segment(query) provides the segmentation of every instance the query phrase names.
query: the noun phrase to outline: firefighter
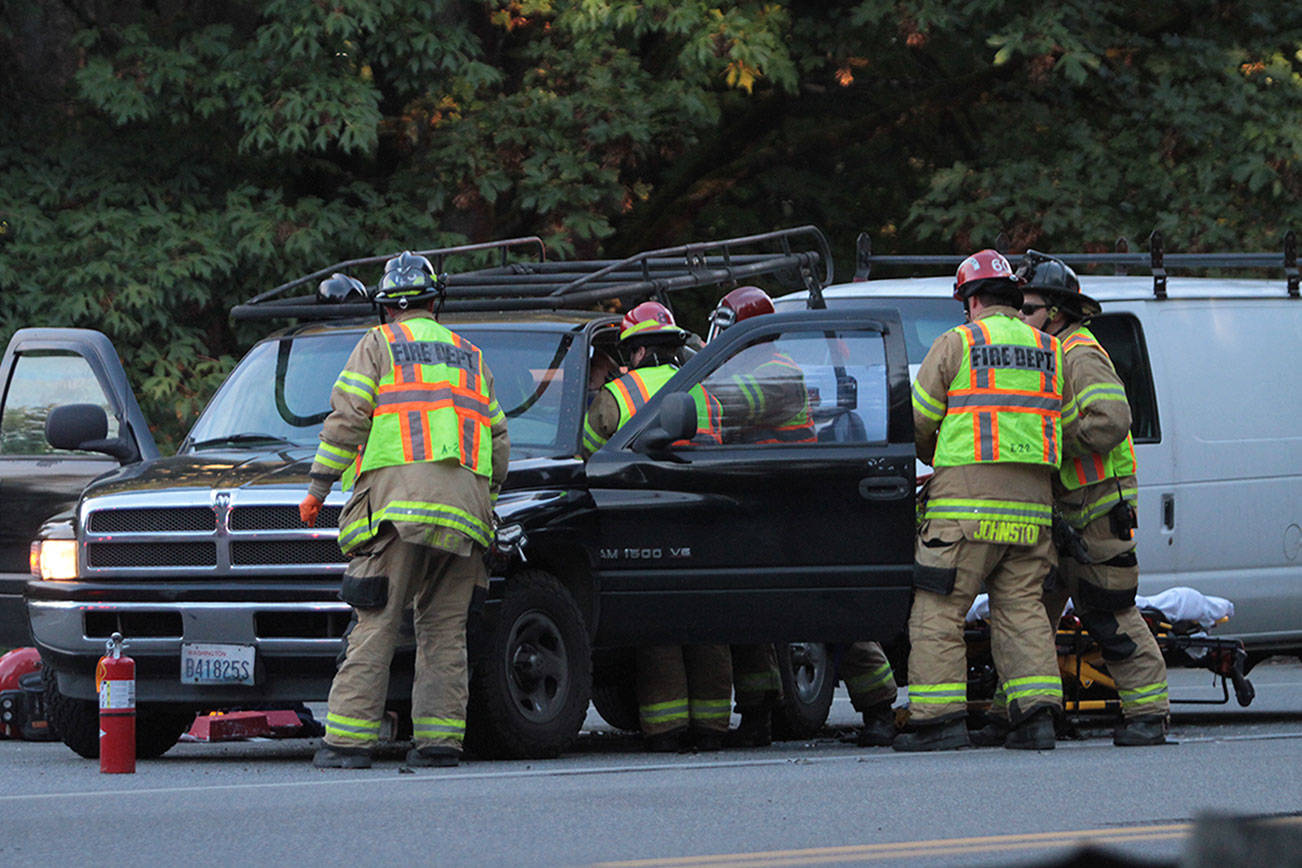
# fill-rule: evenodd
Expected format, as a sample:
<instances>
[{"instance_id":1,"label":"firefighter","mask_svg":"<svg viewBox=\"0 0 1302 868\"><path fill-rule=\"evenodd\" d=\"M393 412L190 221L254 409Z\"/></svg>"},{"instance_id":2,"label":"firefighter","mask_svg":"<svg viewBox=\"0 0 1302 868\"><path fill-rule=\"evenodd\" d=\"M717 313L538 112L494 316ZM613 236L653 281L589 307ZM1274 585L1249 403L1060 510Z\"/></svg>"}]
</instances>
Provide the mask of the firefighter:
<instances>
[{"instance_id":1,"label":"firefighter","mask_svg":"<svg viewBox=\"0 0 1302 868\"><path fill-rule=\"evenodd\" d=\"M1056 339L1026 325L1017 317L1023 297L1016 277L1004 256L987 248L966 258L956 271L955 298L963 302L969 321L938 336L922 362L912 392L917 456L936 468L923 502L915 548L914 599L909 621L911 731L896 736L892 747L908 752L967 747L964 616L984 581L991 596L992 651L1008 703L1011 727L1004 743L1008 748L1047 749L1054 747L1054 718L1061 708L1062 693L1052 632L1044 615L1040 588L1052 562L1051 536L1052 480L1057 470L1064 424L1071 424L1074 402L1062 378L1062 351Z\"/></svg>"},{"instance_id":2,"label":"firefighter","mask_svg":"<svg viewBox=\"0 0 1302 868\"><path fill-rule=\"evenodd\" d=\"M508 470L509 444L506 420L495 399L492 375L477 348L436 321L433 302L443 296L444 283L424 257L405 252L389 260L374 298L387 316L361 338L336 381L300 513L304 522L313 526L331 484L342 476L344 490L354 489L339 519L339 546L349 558L339 597L354 607L355 620L345 638L345 656L332 683L323 745L312 760L320 768L368 768L378 740L388 687L390 665L404 613L412 609L417 646L412 697L413 746L405 758L408 766L456 766L460 759L468 691L466 623L473 590L488 583L483 557L492 537L492 504Z\"/></svg>"},{"instance_id":3,"label":"firefighter","mask_svg":"<svg viewBox=\"0 0 1302 868\"><path fill-rule=\"evenodd\" d=\"M881 644L871 641L857 641L847 648L840 664L840 676L846 687L855 710L861 714L862 726L856 738L857 745L864 747L892 745L896 736L895 717L893 706L898 691L892 668Z\"/></svg>"},{"instance_id":4,"label":"firefighter","mask_svg":"<svg viewBox=\"0 0 1302 868\"><path fill-rule=\"evenodd\" d=\"M1108 669L1118 688L1124 720L1114 733L1114 744L1122 747L1164 744L1169 708L1165 664L1155 639L1135 605L1138 571L1134 533L1138 489L1134 448L1130 434L1131 414L1125 390L1108 355L1088 329L1088 320L1102 310L1098 302L1081 292L1079 278L1069 266L1058 260L1030 250L1018 271L1025 281L1022 320L1060 340L1064 359L1064 377L1077 397L1078 439L1065 444L1064 457L1055 485L1056 511L1084 543L1059 551L1058 581L1046 589L1045 604L1055 629L1068 595L1073 600L1076 616L1099 644Z\"/></svg>"},{"instance_id":5,"label":"firefighter","mask_svg":"<svg viewBox=\"0 0 1302 868\"><path fill-rule=\"evenodd\" d=\"M690 746L702 751L719 750L730 725L731 665L727 645L643 646L636 649L636 688L641 726L648 751L670 753ZM627 312L621 325L620 347L630 371L604 386L591 402L584 424L582 449L585 458L598 449L644 405L677 372L676 355L686 342L687 333L676 325L669 310L657 301L646 301ZM698 440L718 443L719 403L698 386L690 391L698 406Z\"/></svg>"}]
</instances>

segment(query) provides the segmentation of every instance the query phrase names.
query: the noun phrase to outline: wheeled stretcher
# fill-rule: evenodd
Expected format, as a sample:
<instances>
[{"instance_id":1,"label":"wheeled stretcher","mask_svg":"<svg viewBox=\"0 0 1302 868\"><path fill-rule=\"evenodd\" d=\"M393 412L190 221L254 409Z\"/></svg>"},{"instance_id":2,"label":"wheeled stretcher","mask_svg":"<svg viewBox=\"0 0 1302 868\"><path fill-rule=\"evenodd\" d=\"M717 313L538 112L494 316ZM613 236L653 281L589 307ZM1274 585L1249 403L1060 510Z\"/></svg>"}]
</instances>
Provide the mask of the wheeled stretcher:
<instances>
[{"instance_id":1,"label":"wheeled stretcher","mask_svg":"<svg viewBox=\"0 0 1302 868\"><path fill-rule=\"evenodd\" d=\"M1256 692L1245 672L1247 655L1241 640L1208 636L1207 629L1225 623L1233 613L1233 604L1221 598L1209 597L1189 588L1174 588L1150 598L1136 597L1136 604L1154 636L1168 668L1197 668L1209 670L1222 690L1220 699L1188 699L1171 695L1171 704L1228 704L1231 691L1240 706L1249 706ZM1120 712L1121 704L1115 683L1109 674L1101 650L1069 606L1060 620L1056 635L1056 647L1064 694L1064 709L1067 713ZM969 611L965 628L968 657L968 699L983 707L993 697L998 681L990 651L990 627L987 620L988 602L984 594L977 597Z\"/></svg>"}]
</instances>

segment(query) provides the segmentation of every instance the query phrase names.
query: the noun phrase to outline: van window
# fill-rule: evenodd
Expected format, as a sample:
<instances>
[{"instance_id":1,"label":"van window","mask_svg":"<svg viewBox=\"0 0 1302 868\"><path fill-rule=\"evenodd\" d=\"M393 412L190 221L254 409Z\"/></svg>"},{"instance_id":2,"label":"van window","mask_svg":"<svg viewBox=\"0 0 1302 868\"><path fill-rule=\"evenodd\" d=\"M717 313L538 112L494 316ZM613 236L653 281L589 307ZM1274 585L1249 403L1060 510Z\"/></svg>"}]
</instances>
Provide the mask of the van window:
<instances>
[{"instance_id":1,"label":"van window","mask_svg":"<svg viewBox=\"0 0 1302 868\"><path fill-rule=\"evenodd\" d=\"M1141 326L1137 318L1130 314L1102 314L1091 319L1088 327L1106 350L1125 387L1132 414L1132 437L1136 443L1160 443L1160 429L1150 364Z\"/></svg>"}]
</instances>

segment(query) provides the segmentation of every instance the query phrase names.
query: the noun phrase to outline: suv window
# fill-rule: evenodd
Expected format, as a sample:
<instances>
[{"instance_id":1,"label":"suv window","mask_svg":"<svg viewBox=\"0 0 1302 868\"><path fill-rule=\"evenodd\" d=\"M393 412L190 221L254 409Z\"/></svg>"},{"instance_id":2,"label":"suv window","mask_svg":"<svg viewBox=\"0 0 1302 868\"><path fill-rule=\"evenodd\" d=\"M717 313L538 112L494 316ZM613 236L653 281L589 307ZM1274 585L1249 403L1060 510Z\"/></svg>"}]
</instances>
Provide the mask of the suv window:
<instances>
[{"instance_id":1,"label":"suv window","mask_svg":"<svg viewBox=\"0 0 1302 868\"><path fill-rule=\"evenodd\" d=\"M833 332L800 331L758 338L727 357L702 382L705 390L721 402L723 443L790 444L822 442L886 443L888 422L886 362L882 336L875 332L840 330Z\"/></svg>"},{"instance_id":2,"label":"suv window","mask_svg":"<svg viewBox=\"0 0 1302 868\"><path fill-rule=\"evenodd\" d=\"M1135 442L1160 442L1160 429L1151 371L1141 324L1132 314L1101 314L1091 319L1088 327L1108 353L1125 388L1132 414L1131 434Z\"/></svg>"},{"instance_id":3,"label":"suv window","mask_svg":"<svg viewBox=\"0 0 1302 868\"><path fill-rule=\"evenodd\" d=\"M57 405L79 403L95 404L104 408L108 418L107 438L118 436L118 422L98 380L86 359L77 354L54 351L23 353L17 357L4 399L3 416L0 420L0 454L12 455L57 454L96 454L56 449L46 441L44 431L45 422L50 410Z\"/></svg>"}]
</instances>

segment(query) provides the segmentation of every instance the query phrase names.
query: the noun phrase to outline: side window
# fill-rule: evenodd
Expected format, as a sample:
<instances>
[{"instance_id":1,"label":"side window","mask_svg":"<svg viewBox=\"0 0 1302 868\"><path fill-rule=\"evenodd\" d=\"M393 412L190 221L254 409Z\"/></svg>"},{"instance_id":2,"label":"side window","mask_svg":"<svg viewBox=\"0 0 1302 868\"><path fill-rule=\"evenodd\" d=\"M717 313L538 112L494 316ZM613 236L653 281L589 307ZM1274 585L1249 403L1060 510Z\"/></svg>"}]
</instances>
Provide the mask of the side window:
<instances>
[{"instance_id":1,"label":"side window","mask_svg":"<svg viewBox=\"0 0 1302 868\"><path fill-rule=\"evenodd\" d=\"M1104 314L1093 318L1087 326L1106 350L1125 387L1132 414L1132 436L1135 442L1160 442L1160 429L1150 364L1141 326L1137 318L1130 314Z\"/></svg>"},{"instance_id":2,"label":"side window","mask_svg":"<svg viewBox=\"0 0 1302 868\"><path fill-rule=\"evenodd\" d=\"M58 405L77 403L96 404L103 407L108 415L109 425L107 436L111 438L118 436L118 426L109 402L90 366L82 356L70 353L40 352L20 355L16 360L4 398L3 413L0 417L0 454L8 455L65 454L95 454L57 450L45 440L44 427L49 411Z\"/></svg>"},{"instance_id":3,"label":"side window","mask_svg":"<svg viewBox=\"0 0 1302 868\"><path fill-rule=\"evenodd\" d=\"M723 443L772 444L853 443L884 443L887 438L888 409L885 354L882 336L870 331L800 331L759 338L729 357L701 382L704 390L719 402L721 413L720 431Z\"/></svg>"}]
</instances>

